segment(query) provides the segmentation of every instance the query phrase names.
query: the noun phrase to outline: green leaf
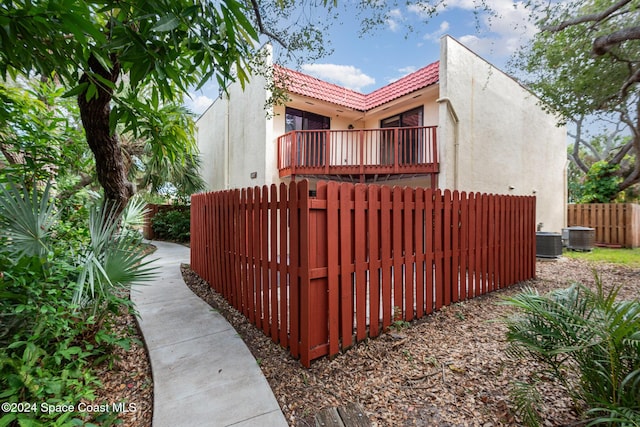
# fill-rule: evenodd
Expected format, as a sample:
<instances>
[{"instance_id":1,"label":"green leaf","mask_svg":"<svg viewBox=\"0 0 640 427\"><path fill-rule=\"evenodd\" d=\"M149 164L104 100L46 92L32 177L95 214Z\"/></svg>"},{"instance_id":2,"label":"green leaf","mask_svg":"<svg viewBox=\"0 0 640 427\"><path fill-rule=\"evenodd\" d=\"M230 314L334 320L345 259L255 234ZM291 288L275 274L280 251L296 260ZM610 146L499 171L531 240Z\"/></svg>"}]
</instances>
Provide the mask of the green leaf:
<instances>
[{"instance_id":1,"label":"green leaf","mask_svg":"<svg viewBox=\"0 0 640 427\"><path fill-rule=\"evenodd\" d=\"M180 23L179 19L172 13L171 13L159 19L155 26L150 31L159 32L167 32L172 30L178 27Z\"/></svg>"},{"instance_id":2,"label":"green leaf","mask_svg":"<svg viewBox=\"0 0 640 427\"><path fill-rule=\"evenodd\" d=\"M157 111L159 105L158 92L154 87L152 90L152 95L151 99L152 105Z\"/></svg>"},{"instance_id":3,"label":"green leaf","mask_svg":"<svg viewBox=\"0 0 640 427\"><path fill-rule=\"evenodd\" d=\"M89 83L85 96L86 101L91 101L95 96L96 98L98 94L96 85L93 83Z\"/></svg>"},{"instance_id":4,"label":"green leaf","mask_svg":"<svg viewBox=\"0 0 640 427\"><path fill-rule=\"evenodd\" d=\"M107 88L114 90L115 88L115 83L111 81L96 73L93 73L90 77L94 78Z\"/></svg>"},{"instance_id":5,"label":"green leaf","mask_svg":"<svg viewBox=\"0 0 640 427\"><path fill-rule=\"evenodd\" d=\"M104 69L109 70L113 67L113 65L110 59L106 56L96 49L92 49L91 54L97 59L100 64Z\"/></svg>"},{"instance_id":6,"label":"green leaf","mask_svg":"<svg viewBox=\"0 0 640 427\"><path fill-rule=\"evenodd\" d=\"M81 93L87 88L88 84L87 82L82 82L84 83L79 84L66 92L62 95L63 98L67 98L79 95Z\"/></svg>"},{"instance_id":7,"label":"green leaf","mask_svg":"<svg viewBox=\"0 0 640 427\"><path fill-rule=\"evenodd\" d=\"M69 24L71 32L82 41L83 40L86 42L85 34L92 36L94 39L94 43L104 43L106 40L105 36L101 30L94 23L83 18L76 10L70 13L62 13L60 18L65 24Z\"/></svg>"},{"instance_id":8,"label":"green leaf","mask_svg":"<svg viewBox=\"0 0 640 427\"><path fill-rule=\"evenodd\" d=\"M258 40L258 34L256 30L249 20L245 16L246 12L245 8L239 3L234 0L228 0L224 3L226 3L228 9L233 15L239 25L238 29L243 31L247 36L247 40Z\"/></svg>"},{"instance_id":9,"label":"green leaf","mask_svg":"<svg viewBox=\"0 0 640 427\"><path fill-rule=\"evenodd\" d=\"M3 415L0 419L0 427L5 427L10 425L16 418L16 414L14 413L8 413Z\"/></svg>"}]
</instances>

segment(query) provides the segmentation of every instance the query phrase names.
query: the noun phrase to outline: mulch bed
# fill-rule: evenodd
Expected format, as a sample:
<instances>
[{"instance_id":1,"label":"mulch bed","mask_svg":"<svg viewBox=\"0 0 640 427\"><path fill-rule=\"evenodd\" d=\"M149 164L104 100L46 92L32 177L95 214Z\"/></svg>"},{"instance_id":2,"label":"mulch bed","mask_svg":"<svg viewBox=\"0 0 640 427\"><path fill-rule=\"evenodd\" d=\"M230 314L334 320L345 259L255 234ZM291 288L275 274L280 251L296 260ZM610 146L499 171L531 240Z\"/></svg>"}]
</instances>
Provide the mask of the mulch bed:
<instances>
[{"instance_id":1,"label":"mulch bed","mask_svg":"<svg viewBox=\"0 0 640 427\"><path fill-rule=\"evenodd\" d=\"M305 369L284 349L267 338L185 265L181 268L187 285L199 296L226 317L243 339L260 365L288 421L291 426L314 426L314 414L325 408L356 402L362 406L370 420L377 426L475 426L490 427L523 425L512 412L513 404L509 392L512 381L529 381L536 367L531 361L512 360L506 353L505 326L495 320L510 313L511 309L500 304L502 298L520 291L527 286L544 293L575 281L594 286L593 264L578 260L564 258L554 262L538 262L536 279L469 301L455 304L397 331L392 330L375 339L365 341L332 359L326 358L313 362L310 369ZM142 409L133 417L123 413L124 426L150 426L152 387L146 354L143 347L136 347L122 355L112 370L103 372L106 386L101 394L117 401L123 399L137 404ZM560 385L548 380L542 385L544 426L584 425L580 418L580 410ZM640 271L607 264L598 264L595 268L606 286L623 285L620 297L624 299L637 299L640 295Z\"/></svg>"}]
</instances>

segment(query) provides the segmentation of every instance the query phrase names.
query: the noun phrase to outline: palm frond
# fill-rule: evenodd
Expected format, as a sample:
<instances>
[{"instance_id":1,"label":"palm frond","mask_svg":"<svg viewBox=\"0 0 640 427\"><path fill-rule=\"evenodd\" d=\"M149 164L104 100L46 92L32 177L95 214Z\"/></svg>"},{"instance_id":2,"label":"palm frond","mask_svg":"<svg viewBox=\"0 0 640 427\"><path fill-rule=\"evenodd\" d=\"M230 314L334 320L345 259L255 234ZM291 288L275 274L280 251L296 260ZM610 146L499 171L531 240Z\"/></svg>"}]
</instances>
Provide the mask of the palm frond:
<instances>
[{"instance_id":1,"label":"palm frond","mask_svg":"<svg viewBox=\"0 0 640 427\"><path fill-rule=\"evenodd\" d=\"M122 215L120 223L123 228L128 228L132 227L141 226L145 224L145 215L148 210L146 207L146 203L140 196L135 196L131 199L130 199L122 213Z\"/></svg>"},{"instance_id":2,"label":"palm frond","mask_svg":"<svg viewBox=\"0 0 640 427\"><path fill-rule=\"evenodd\" d=\"M515 406L515 412L522 420L525 425L529 427L536 427L540 426L540 415L539 410L542 400L540 393L535 384L530 384L526 382L516 381L511 384L510 394Z\"/></svg>"},{"instance_id":3,"label":"palm frond","mask_svg":"<svg viewBox=\"0 0 640 427\"><path fill-rule=\"evenodd\" d=\"M30 191L23 185L19 186L10 181L6 186L0 186L0 221L2 225L1 235L6 239L7 248L11 254L17 258L24 256L33 257L43 257L49 252L48 241L51 227L55 224L56 216L53 203L50 196L51 185L47 184L41 195L35 187Z\"/></svg>"}]
</instances>

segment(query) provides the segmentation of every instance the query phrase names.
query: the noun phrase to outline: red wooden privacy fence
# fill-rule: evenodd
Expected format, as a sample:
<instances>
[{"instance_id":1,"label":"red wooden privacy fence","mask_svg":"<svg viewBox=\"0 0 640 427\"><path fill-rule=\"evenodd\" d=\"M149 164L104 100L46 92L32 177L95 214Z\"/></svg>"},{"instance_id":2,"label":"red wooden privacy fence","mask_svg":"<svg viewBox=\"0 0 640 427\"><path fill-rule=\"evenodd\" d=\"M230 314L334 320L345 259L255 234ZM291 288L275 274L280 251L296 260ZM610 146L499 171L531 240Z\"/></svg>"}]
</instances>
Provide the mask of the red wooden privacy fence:
<instances>
[{"instance_id":1,"label":"red wooden privacy fence","mask_svg":"<svg viewBox=\"0 0 640 427\"><path fill-rule=\"evenodd\" d=\"M535 197L504 196L422 189L331 182L318 184L315 196L310 196L308 181L285 185L227 191L193 195L191 209L191 267L269 337L286 348L308 368L312 359L337 353L368 337L375 337L395 321L419 318L454 302L466 300L535 276Z\"/></svg>"}]
</instances>

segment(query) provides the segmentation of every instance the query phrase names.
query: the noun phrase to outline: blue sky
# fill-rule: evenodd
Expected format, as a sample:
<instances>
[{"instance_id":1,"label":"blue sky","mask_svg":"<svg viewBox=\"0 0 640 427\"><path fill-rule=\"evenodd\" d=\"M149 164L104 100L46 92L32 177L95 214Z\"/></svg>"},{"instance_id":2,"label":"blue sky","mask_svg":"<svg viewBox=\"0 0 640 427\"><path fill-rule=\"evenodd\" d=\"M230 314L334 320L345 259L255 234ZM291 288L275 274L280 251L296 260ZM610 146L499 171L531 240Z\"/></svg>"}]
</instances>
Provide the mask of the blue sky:
<instances>
[{"instance_id":1,"label":"blue sky","mask_svg":"<svg viewBox=\"0 0 640 427\"><path fill-rule=\"evenodd\" d=\"M527 21L528 15L523 2L508 0L484 0L486 4L494 11L494 15L479 10L475 5L481 0L448 0L445 7L441 7L438 14L426 22L420 6L399 6L390 10L386 17L385 22L372 32L360 37L358 33L360 22L354 11L350 11L347 3L340 8L340 19L332 26L327 38L331 40L333 53L314 63L302 64L300 71L331 82L365 93L371 92L439 59L439 39L444 34L451 35L479 55L500 68L505 69L507 61L514 52L534 34L535 30ZM218 94L216 83L208 83L199 91L191 94L192 98L186 105L199 115L208 107Z\"/></svg>"}]
</instances>

